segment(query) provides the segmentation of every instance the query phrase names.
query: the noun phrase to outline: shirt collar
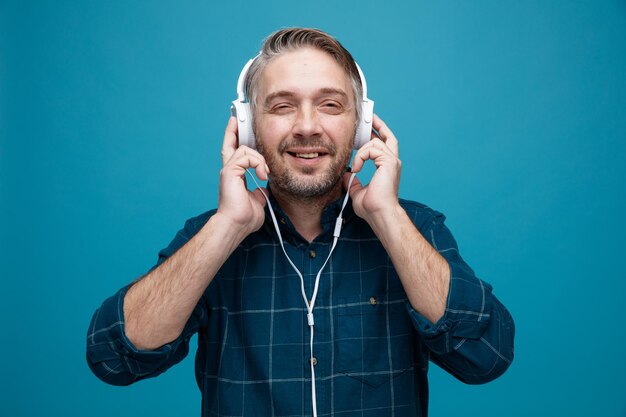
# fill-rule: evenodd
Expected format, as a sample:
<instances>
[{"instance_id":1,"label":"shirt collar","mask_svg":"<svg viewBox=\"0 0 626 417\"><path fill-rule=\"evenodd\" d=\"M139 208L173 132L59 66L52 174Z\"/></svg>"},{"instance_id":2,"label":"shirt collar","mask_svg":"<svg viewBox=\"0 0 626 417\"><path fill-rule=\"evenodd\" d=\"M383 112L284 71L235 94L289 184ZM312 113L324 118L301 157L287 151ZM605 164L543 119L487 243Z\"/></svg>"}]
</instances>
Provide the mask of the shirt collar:
<instances>
[{"instance_id":1,"label":"shirt collar","mask_svg":"<svg viewBox=\"0 0 626 417\"><path fill-rule=\"evenodd\" d=\"M303 244L307 245L310 243L299 234L288 217L271 192L269 184L267 184L268 196L276 217L281 233L283 240L287 241L295 245ZM340 198L328 204L323 210L321 217L322 232L315 238L314 242L319 241L323 242L332 240L336 220L340 213L345 193ZM265 209L265 218L264 227L269 234L277 238L276 233L268 206L266 204ZM346 206L343 211L342 217L345 225L353 219L355 215L352 206L352 202L349 198Z\"/></svg>"}]
</instances>

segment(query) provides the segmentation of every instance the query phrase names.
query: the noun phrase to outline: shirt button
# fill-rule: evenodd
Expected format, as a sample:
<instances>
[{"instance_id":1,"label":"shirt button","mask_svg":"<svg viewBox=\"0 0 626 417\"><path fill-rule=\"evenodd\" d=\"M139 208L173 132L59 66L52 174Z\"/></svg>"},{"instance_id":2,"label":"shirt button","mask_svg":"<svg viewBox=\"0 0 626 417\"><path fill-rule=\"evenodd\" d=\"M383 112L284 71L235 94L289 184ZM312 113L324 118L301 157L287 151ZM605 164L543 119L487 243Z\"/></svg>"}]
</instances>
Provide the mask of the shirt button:
<instances>
[{"instance_id":1,"label":"shirt button","mask_svg":"<svg viewBox=\"0 0 626 417\"><path fill-rule=\"evenodd\" d=\"M314 250L310 250L309 253L309 257L311 258L315 258L316 256L316 252Z\"/></svg>"},{"instance_id":2,"label":"shirt button","mask_svg":"<svg viewBox=\"0 0 626 417\"><path fill-rule=\"evenodd\" d=\"M316 357L312 357L311 360L311 364L314 366L318 365L317 364L317 359Z\"/></svg>"},{"instance_id":3,"label":"shirt button","mask_svg":"<svg viewBox=\"0 0 626 417\"><path fill-rule=\"evenodd\" d=\"M374 297L372 297L374 296L370 297L369 302L371 305L376 305L378 304L378 300Z\"/></svg>"}]
</instances>

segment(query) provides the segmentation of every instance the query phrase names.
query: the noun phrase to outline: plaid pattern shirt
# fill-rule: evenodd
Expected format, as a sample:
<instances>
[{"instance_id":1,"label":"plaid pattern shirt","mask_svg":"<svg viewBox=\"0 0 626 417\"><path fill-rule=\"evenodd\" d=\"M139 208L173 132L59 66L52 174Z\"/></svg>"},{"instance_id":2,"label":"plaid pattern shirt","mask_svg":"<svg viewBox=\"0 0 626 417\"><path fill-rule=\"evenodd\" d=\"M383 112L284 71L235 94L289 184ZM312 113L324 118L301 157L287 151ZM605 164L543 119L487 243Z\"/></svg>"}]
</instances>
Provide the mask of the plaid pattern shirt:
<instances>
[{"instance_id":1,"label":"plaid pattern shirt","mask_svg":"<svg viewBox=\"0 0 626 417\"><path fill-rule=\"evenodd\" d=\"M451 281L446 311L442 319L433 325L410 306L399 278L385 250L366 222L355 215L349 204L344 212L344 225L338 244L322 274L314 313L315 323L314 358L310 357L309 332L299 279L284 257L269 215L260 230L247 237L224 264L205 292L179 338L153 351L138 351L126 337L124 331L123 300L127 286L106 301L94 314L87 336L87 358L90 367L99 378L111 384L124 385L162 373L187 355L191 336L198 332L198 347L196 357L196 379L202 394L202 416L306 416L312 413L310 359L315 363L318 416L426 416L428 405L427 371L430 360L466 383L482 383L494 379L506 370L512 360L514 327L511 316L492 293L490 285L480 280L460 256L455 240L444 224L444 215L418 203L401 200L401 204L422 234L451 265ZM315 277L331 248L333 227L340 208L339 200L325 208L322 218L323 231L311 244L301 237L273 199L287 252L304 276L307 293L311 297ZM187 242L207 221L214 211L189 219L167 248L160 252L157 266Z\"/></svg>"}]
</instances>

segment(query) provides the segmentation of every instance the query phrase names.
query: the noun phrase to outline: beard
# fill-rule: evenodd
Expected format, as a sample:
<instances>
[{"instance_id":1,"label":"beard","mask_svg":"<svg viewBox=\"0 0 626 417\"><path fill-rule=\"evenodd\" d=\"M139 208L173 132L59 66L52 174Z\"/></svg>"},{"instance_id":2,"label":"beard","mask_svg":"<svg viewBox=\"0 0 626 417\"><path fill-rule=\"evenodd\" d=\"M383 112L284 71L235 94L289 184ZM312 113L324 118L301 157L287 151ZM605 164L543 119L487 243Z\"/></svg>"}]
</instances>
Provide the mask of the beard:
<instances>
[{"instance_id":1,"label":"beard","mask_svg":"<svg viewBox=\"0 0 626 417\"><path fill-rule=\"evenodd\" d=\"M326 195L335 189L342 179L352 153L353 140L342 148L338 148L334 143L317 138L307 138L303 139L294 139L286 140L280 143L276 152L271 152L264 148L261 140L256 141L257 150L263 155L270 170L270 181L271 187L280 193L304 199L315 199ZM286 153L287 149L296 145L309 147L322 148L332 158L331 162L324 172L314 175L314 169L305 167L298 171L287 166L282 156Z\"/></svg>"}]
</instances>

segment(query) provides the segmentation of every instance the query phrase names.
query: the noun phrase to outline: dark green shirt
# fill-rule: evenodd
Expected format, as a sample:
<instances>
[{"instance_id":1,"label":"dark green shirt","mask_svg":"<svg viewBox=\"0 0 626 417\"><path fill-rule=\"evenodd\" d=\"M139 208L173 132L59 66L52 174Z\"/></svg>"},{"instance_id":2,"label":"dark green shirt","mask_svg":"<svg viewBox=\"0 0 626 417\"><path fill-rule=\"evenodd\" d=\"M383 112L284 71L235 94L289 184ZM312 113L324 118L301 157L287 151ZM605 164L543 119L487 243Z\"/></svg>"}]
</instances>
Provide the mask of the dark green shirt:
<instances>
[{"instance_id":1,"label":"dark green shirt","mask_svg":"<svg viewBox=\"0 0 626 417\"><path fill-rule=\"evenodd\" d=\"M367 223L355 215L349 203L344 212L344 224L338 244L322 274L314 312L315 322L314 348L318 416L426 416L428 405L427 371L430 360L466 383L484 383L502 374L512 361L514 328L512 317L492 293L490 285L479 279L461 257L454 238L444 224L444 215L418 203L402 200L401 204L421 233L449 263L452 273L445 317L433 325L410 306L404 289L387 253ZM110 384L125 385L160 374L187 356L190 337L197 332L196 377L203 397L202 416L311 416L309 329L298 277L284 257L270 218L267 214L265 224L242 242L222 267L203 295L180 337L155 351L138 351L124 334L123 299L127 286L105 301L93 316L87 339L87 358L93 373ZM288 254L304 276L307 294L310 299L315 278L330 249L335 221L340 209L340 200L325 208L322 218L323 231L311 244L300 236L273 199ZM159 253L158 266L197 233L215 210L187 221L167 248Z\"/></svg>"}]
</instances>

